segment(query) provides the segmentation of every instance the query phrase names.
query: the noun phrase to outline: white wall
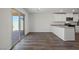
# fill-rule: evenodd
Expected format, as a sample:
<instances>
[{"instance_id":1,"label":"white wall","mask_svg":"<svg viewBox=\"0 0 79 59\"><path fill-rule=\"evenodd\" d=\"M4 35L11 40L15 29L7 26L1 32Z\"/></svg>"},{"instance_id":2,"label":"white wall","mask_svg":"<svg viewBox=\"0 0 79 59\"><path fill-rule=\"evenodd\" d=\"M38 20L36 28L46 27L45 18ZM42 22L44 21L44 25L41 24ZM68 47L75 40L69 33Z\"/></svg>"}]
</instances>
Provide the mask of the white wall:
<instances>
[{"instance_id":1,"label":"white wall","mask_svg":"<svg viewBox=\"0 0 79 59\"><path fill-rule=\"evenodd\" d=\"M11 38L12 32L12 22L11 18L12 20L11 16L12 17L11 13L11 9L9 8L0 8L0 49L7 50L5 49L10 49L12 46L12 36ZM29 26L28 21L28 13L23 10L24 9L18 8L17 10L24 13L25 15L25 33L26 35L29 31L29 27L27 26Z\"/></svg>"},{"instance_id":2,"label":"white wall","mask_svg":"<svg viewBox=\"0 0 79 59\"><path fill-rule=\"evenodd\" d=\"M31 19L29 19L30 25L30 32L50 32L50 25L53 19L52 20L52 15L46 14L30 14L29 18Z\"/></svg>"},{"instance_id":3,"label":"white wall","mask_svg":"<svg viewBox=\"0 0 79 59\"><path fill-rule=\"evenodd\" d=\"M0 49L10 49L11 47L11 41L12 43L11 38L11 11L10 13L11 9L5 8L0 8Z\"/></svg>"}]
</instances>

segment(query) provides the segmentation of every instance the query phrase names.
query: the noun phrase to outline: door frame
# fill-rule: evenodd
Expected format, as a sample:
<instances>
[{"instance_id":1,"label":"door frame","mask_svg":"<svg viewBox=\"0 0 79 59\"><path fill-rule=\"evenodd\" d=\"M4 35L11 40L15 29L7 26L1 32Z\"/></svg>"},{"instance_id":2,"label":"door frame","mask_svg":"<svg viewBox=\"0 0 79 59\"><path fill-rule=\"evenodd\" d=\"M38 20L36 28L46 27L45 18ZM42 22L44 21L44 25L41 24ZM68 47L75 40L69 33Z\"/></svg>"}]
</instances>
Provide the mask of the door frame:
<instances>
[{"instance_id":1,"label":"door frame","mask_svg":"<svg viewBox=\"0 0 79 59\"><path fill-rule=\"evenodd\" d=\"M23 18L23 31L24 33L23 34L25 35L25 14L24 14L16 9L15 8L11 8L11 15L12 15L11 18L12 22L11 20L12 26L12 32L11 36L12 36L13 32L13 19L12 21L13 17L12 16L13 16L12 11L15 10L18 14L20 17L22 14ZM20 19L19 22L19 40L12 45L11 50L12 50L17 43L21 40L20 37ZM21 14L21 15L20 16L20 14ZM11 38L11 39L12 39L13 38Z\"/></svg>"}]
</instances>

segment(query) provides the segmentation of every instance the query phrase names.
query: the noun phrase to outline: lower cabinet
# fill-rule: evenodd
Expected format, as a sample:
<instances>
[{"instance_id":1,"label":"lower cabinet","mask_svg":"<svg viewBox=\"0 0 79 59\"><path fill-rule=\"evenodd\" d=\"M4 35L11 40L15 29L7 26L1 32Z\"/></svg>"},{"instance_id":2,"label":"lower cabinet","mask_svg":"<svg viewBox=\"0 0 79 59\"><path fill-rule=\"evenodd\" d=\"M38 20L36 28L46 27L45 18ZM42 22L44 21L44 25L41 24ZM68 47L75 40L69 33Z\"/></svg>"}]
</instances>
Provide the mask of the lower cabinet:
<instances>
[{"instance_id":1,"label":"lower cabinet","mask_svg":"<svg viewBox=\"0 0 79 59\"><path fill-rule=\"evenodd\" d=\"M74 27L66 27L56 26L52 26L52 30L51 28L52 33L53 33L63 40L66 41L75 41L75 32Z\"/></svg>"}]
</instances>

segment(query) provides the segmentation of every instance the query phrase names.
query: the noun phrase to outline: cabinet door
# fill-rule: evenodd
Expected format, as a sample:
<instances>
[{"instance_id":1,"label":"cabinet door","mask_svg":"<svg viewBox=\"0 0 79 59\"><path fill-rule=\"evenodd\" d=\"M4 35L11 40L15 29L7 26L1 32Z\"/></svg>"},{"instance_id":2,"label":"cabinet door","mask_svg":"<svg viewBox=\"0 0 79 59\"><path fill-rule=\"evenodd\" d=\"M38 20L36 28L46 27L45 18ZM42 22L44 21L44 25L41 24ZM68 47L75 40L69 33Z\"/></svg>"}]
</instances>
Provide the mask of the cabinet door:
<instances>
[{"instance_id":1,"label":"cabinet door","mask_svg":"<svg viewBox=\"0 0 79 59\"><path fill-rule=\"evenodd\" d=\"M79 26L76 26L75 30L76 28L76 32L79 32Z\"/></svg>"},{"instance_id":2,"label":"cabinet door","mask_svg":"<svg viewBox=\"0 0 79 59\"><path fill-rule=\"evenodd\" d=\"M64 14L54 14L53 16L55 21L66 21L66 15Z\"/></svg>"},{"instance_id":3,"label":"cabinet door","mask_svg":"<svg viewBox=\"0 0 79 59\"><path fill-rule=\"evenodd\" d=\"M68 13L67 12L66 17L73 17L73 13Z\"/></svg>"},{"instance_id":4,"label":"cabinet door","mask_svg":"<svg viewBox=\"0 0 79 59\"><path fill-rule=\"evenodd\" d=\"M79 17L78 18L78 14L74 14L73 17L73 21L78 21Z\"/></svg>"}]
</instances>

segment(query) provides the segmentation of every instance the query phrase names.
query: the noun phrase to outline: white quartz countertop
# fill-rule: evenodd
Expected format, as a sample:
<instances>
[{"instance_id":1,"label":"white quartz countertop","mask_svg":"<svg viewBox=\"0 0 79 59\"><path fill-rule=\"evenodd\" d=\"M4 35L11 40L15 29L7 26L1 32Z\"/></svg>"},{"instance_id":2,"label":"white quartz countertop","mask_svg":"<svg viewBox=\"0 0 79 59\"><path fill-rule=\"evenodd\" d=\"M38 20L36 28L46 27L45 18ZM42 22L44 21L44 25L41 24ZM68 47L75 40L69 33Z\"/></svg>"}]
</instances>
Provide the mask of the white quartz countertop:
<instances>
[{"instance_id":1,"label":"white quartz countertop","mask_svg":"<svg viewBox=\"0 0 79 59\"><path fill-rule=\"evenodd\" d=\"M63 25L50 25L53 26L62 28L66 28L71 29L75 27L70 27Z\"/></svg>"}]
</instances>

